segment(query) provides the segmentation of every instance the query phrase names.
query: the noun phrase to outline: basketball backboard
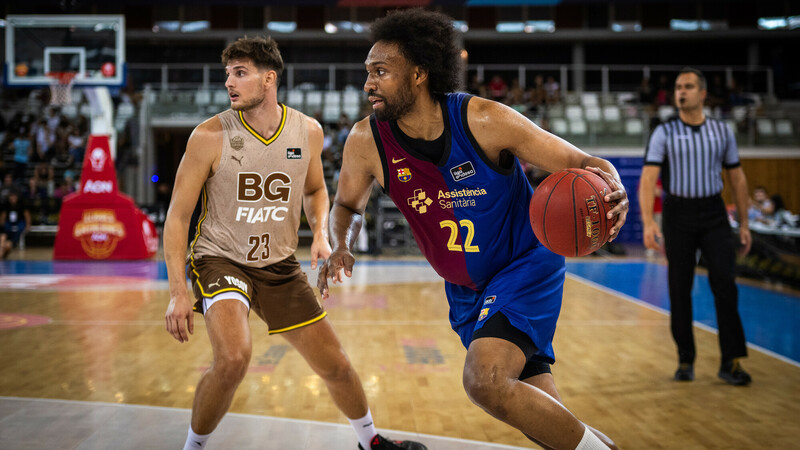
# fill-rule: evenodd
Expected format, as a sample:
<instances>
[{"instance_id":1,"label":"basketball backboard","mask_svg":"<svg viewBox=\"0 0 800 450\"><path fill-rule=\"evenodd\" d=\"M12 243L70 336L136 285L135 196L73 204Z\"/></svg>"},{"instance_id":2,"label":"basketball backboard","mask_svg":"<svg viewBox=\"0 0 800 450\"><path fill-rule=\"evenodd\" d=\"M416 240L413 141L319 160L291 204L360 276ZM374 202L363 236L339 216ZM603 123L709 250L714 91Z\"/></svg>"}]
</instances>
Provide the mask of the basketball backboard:
<instances>
[{"instance_id":1,"label":"basketball backboard","mask_svg":"<svg viewBox=\"0 0 800 450\"><path fill-rule=\"evenodd\" d=\"M77 74L74 80L74 86L123 86L125 81L125 24L123 15L9 15L6 19L6 40L5 83L10 86L46 86L51 84L53 73L73 72Z\"/></svg>"}]
</instances>

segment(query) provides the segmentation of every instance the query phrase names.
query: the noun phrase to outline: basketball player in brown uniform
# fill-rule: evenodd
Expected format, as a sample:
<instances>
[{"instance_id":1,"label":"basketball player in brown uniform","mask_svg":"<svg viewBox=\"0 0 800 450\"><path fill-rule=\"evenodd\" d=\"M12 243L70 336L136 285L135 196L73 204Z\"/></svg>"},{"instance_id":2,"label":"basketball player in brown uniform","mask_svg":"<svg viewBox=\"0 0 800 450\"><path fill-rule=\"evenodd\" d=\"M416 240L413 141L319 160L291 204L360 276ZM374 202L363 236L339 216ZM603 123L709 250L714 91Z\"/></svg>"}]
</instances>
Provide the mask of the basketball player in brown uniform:
<instances>
[{"instance_id":1,"label":"basketball player in brown uniform","mask_svg":"<svg viewBox=\"0 0 800 450\"><path fill-rule=\"evenodd\" d=\"M237 388L247 372L252 346L248 315L251 308L268 326L270 335L279 333L300 352L314 371L323 379L338 408L347 416L358 436L360 449L425 449L424 445L410 441L392 442L376 433L359 377L351 365L295 256L302 205L314 235L311 251L311 267L315 270L318 258L327 258L331 252L327 232L329 202L321 164L323 133L319 122L277 102L277 89L283 64L276 42L270 38L240 38L221 53L232 108L200 124L192 133L178 171L164 230L165 252L171 299L165 317L167 330L178 342L186 342L193 331L193 310L203 314L213 351L213 364L200 377L193 404L191 424L184 449L201 448L227 411ZM189 298L185 280L187 237L190 218L199 196L202 202L202 213L188 259L188 270L196 303Z\"/></svg>"}]
</instances>

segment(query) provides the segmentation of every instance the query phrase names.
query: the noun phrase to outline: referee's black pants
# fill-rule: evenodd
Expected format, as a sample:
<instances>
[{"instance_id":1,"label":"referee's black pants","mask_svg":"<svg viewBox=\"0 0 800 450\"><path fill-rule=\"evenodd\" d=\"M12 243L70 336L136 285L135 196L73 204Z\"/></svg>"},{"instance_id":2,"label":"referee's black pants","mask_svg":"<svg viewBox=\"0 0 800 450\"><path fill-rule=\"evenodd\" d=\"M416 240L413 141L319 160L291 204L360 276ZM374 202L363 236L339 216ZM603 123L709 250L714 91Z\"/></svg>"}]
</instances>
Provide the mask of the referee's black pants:
<instances>
[{"instance_id":1,"label":"referee's black pants","mask_svg":"<svg viewBox=\"0 0 800 450\"><path fill-rule=\"evenodd\" d=\"M663 232L668 263L668 278L671 309L671 331L678 348L679 363L694 363L696 353L692 322L692 290L695 272L697 248L699 249L707 265L710 286L714 297L719 333L718 333L722 362L747 355L746 343L741 320L738 310L738 291L735 281L735 252L734 237L728 221L725 206L721 196L717 196L695 199L667 196L663 205Z\"/></svg>"}]
</instances>

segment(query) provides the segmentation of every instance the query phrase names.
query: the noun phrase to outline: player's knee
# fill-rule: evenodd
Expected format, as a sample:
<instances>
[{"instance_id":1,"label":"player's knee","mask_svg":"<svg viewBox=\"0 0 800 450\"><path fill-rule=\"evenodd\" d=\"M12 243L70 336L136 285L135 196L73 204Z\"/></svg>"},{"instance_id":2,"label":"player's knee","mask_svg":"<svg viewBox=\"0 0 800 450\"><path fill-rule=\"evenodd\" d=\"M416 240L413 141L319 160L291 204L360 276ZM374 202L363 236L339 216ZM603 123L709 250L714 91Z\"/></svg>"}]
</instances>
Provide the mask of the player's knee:
<instances>
[{"instance_id":1,"label":"player's knee","mask_svg":"<svg viewBox=\"0 0 800 450\"><path fill-rule=\"evenodd\" d=\"M216 359L214 363L214 369L222 379L229 383L238 383L243 379L248 369L250 358L250 352L240 351L242 352L233 352Z\"/></svg>"},{"instance_id":2,"label":"player's knee","mask_svg":"<svg viewBox=\"0 0 800 450\"><path fill-rule=\"evenodd\" d=\"M315 370L319 376L327 382L340 382L348 380L353 376L354 372L352 366L347 357L343 354L338 354L321 367L317 367Z\"/></svg>"},{"instance_id":3,"label":"player's knee","mask_svg":"<svg viewBox=\"0 0 800 450\"><path fill-rule=\"evenodd\" d=\"M477 371L467 367L464 372L462 381L466 392L471 401L477 405L489 411L496 416L502 413L501 409L506 402L506 396L510 392L508 384L510 380L498 373L497 367L491 367L486 370Z\"/></svg>"}]
</instances>

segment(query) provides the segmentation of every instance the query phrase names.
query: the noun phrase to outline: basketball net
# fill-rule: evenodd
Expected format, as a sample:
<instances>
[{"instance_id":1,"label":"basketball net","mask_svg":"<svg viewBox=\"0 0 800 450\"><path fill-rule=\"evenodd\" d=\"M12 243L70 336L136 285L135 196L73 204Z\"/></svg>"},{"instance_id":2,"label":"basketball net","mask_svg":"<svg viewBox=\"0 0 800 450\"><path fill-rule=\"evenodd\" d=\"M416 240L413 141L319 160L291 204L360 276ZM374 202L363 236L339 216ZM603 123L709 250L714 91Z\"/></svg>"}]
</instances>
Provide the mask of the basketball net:
<instances>
[{"instance_id":1,"label":"basketball net","mask_svg":"<svg viewBox=\"0 0 800 450\"><path fill-rule=\"evenodd\" d=\"M51 72L46 75L51 78L50 85L50 90L51 94L50 101L50 105L55 105L62 106L71 103L71 93L74 79L77 74L76 72Z\"/></svg>"}]
</instances>

